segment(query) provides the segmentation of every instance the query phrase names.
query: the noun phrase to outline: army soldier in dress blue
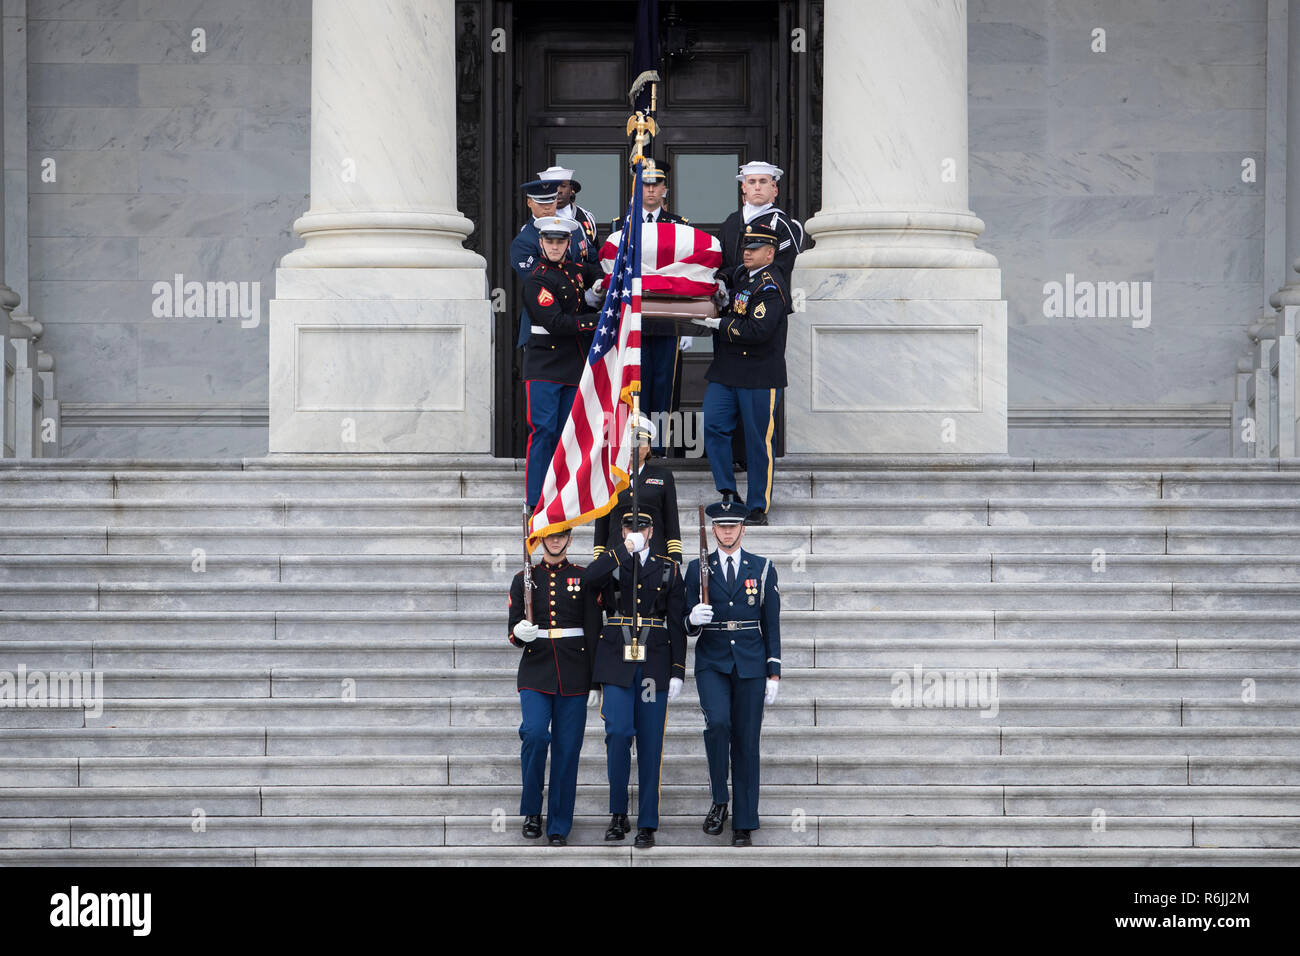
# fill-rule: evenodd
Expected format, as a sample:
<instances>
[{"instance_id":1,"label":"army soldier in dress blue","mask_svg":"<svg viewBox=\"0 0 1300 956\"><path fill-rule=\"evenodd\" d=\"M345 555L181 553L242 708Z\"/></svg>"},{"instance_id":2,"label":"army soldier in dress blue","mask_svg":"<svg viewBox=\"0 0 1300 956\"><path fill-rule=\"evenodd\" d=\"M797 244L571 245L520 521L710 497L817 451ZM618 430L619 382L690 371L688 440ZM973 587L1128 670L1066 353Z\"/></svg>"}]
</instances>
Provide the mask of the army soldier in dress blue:
<instances>
[{"instance_id":1,"label":"army soldier in dress blue","mask_svg":"<svg viewBox=\"0 0 1300 956\"><path fill-rule=\"evenodd\" d=\"M706 373L708 383L703 403L704 444L717 489L724 499L737 498L731 441L738 422L743 426L747 460L747 524L766 525L772 490L772 440L777 405L787 384L785 353L790 296L784 277L772 264L779 236L762 224L746 226L743 254L744 264L735 270L731 284L734 291L727 311L719 318L693 320L714 330L714 357Z\"/></svg>"},{"instance_id":2,"label":"army soldier in dress blue","mask_svg":"<svg viewBox=\"0 0 1300 956\"><path fill-rule=\"evenodd\" d=\"M599 265L599 247L597 243L597 220L591 212L579 206L575 199L577 193L581 191L581 185L574 177L576 171L558 166L552 166L538 173L538 179L545 182L554 182L557 188L557 195L555 215L578 222L582 228L588 244L588 252L585 260L593 265Z\"/></svg>"},{"instance_id":3,"label":"army soldier in dress blue","mask_svg":"<svg viewBox=\"0 0 1300 956\"><path fill-rule=\"evenodd\" d=\"M530 432L526 455L526 502L530 510L536 505L549 466L571 410L599 318L594 309L601 296L591 284L604 278L599 267L566 260L571 234L581 229L574 221L551 217L537 220L536 225L542 245L543 259L532 268L524 284L524 298L533 322L524 352L523 369Z\"/></svg>"},{"instance_id":4,"label":"army soldier in dress blue","mask_svg":"<svg viewBox=\"0 0 1300 956\"><path fill-rule=\"evenodd\" d=\"M549 748L551 760L550 786L545 831L552 846L564 846L573 821L579 757L584 737L587 709L597 694L590 679L595 649L601 630L600 611L593 591L582 587L583 568L568 561L567 552L572 533L568 530L542 538L543 560L532 567L534 623L525 620L524 571L519 571L511 584L509 603L510 642L523 650L516 677L522 717L520 728L522 775L520 814L524 815L523 835L531 840L541 836L543 782Z\"/></svg>"},{"instance_id":5,"label":"army soldier in dress blue","mask_svg":"<svg viewBox=\"0 0 1300 956\"><path fill-rule=\"evenodd\" d=\"M680 564L682 560L682 542L680 538L678 507L674 476L670 470L650 463L651 449L656 437L656 429L652 421L643 417L640 421L638 449L639 473L639 509L650 515L655 528L659 529L652 539L652 550L658 556L671 558ZM630 486L621 492L613 509L595 521L593 557L599 557L605 550L616 547L622 539L622 518L632 510L632 494Z\"/></svg>"},{"instance_id":6,"label":"army soldier in dress blue","mask_svg":"<svg viewBox=\"0 0 1300 956\"><path fill-rule=\"evenodd\" d=\"M596 653L592 681L602 686L602 716L605 722L611 821L604 838L608 841L622 840L630 828L627 815L632 741L635 736L637 748L639 802L635 848L653 848L659 821L659 797L662 750L668 703L680 693L685 673L686 650L684 589L677 562L652 554L649 542L654 532L649 514L641 513L624 516L624 541L594 560L584 573L583 583L600 591L606 619ZM640 561L635 601L632 592L633 561ZM643 628L639 635L633 624L633 614L640 611Z\"/></svg>"},{"instance_id":7,"label":"army soldier in dress blue","mask_svg":"<svg viewBox=\"0 0 1300 956\"><path fill-rule=\"evenodd\" d=\"M774 205L779 189L778 184L784 170L763 161L755 161L740 167L737 178L740 182L744 202L740 210L731 214L723 224L721 239L723 262L719 277L729 284L741 263L746 225L762 225L775 233L778 239L775 261L788 288L796 256L805 247L806 241L802 224Z\"/></svg>"},{"instance_id":8,"label":"army soldier in dress blue","mask_svg":"<svg viewBox=\"0 0 1300 956\"><path fill-rule=\"evenodd\" d=\"M743 509L735 501L724 501L706 508L719 547L709 555L709 595L700 597L700 560L691 561L685 576L687 600L693 605L688 620L688 634L698 637L695 647L695 680L706 723L704 735L713 801L702 827L707 834L720 835L728 812L728 764L734 793L733 846L751 846L750 831L759 828L760 738L763 708L776 700L781 670L779 617L780 602L776 568L769 559L743 551L740 545L744 530Z\"/></svg>"},{"instance_id":9,"label":"army soldier in dress blue","mask_svg":"<svg viewBox=\"0 0 1300 956\"><path fill-rule=\"evenodd\" d=\"M673 411L680 392L680 352L683 344L676 323L666 319L644 319L642 325L642 346L641 357L642 381L640 405L643 412L651 418L661 422ZM689 224L689 220L664 209L664 201L668 192L667 175L671 167L664 161L646 169L642 173L643 191L642 222L649 223ZM653 452L661 457L664 453L664 446L656 442ZM613 221L614 231L623 229L622 218Z\"/></svg>"}]
</instances>

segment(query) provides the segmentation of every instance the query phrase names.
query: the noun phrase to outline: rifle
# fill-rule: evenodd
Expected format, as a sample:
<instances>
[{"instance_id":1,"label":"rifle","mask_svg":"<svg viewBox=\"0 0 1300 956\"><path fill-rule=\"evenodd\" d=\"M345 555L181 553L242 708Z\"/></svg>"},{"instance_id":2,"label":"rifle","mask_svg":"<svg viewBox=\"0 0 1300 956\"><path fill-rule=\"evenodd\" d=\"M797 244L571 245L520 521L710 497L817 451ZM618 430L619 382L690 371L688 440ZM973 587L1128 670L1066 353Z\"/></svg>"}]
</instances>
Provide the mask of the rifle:
<instances>
[{"instance_id":1,"label":"rifle","mask_svg":"<svg viewBox=\"0 0 1300 956\"><path fill-rule=\"evenodd\" d=\"M523 543L524 554L523 575L524 615L526 620L533 624L533 595L534 583L531 571L532 567L531 558L528 546L529 534L529 514L525 503L523 514L523 530L524 534Z\"/></svg>"},{"instance_id":2,"label":"rifle","mask_svg":"<svg viewBox=\"0 0 1300 956\"><path fill-rule=\"evenodd\" d=\"M705 514L703 505L699 505L700 569L700 603L709 604L709 581L708 550L705 526Z\"/></svg>"}]
</instances>

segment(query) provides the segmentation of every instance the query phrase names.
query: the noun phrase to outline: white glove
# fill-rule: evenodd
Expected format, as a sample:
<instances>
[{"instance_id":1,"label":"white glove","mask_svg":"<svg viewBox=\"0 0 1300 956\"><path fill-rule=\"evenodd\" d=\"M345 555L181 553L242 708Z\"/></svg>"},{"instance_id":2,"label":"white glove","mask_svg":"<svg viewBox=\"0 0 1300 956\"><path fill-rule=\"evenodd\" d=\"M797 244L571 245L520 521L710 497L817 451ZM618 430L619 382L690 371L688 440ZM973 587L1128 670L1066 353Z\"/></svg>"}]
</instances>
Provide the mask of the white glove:
<instances>
[{"instance_id":1,"label":"white glove","mask_svg":"<svg viewBox=\"0 0 1300 956\"><path fill-rule=\"evenodd\" d=\"M719 309L725 308L730 299L729 293L725 283L720 279L716 280L717 290L712 297L712 301L717 305Z\"/></svg>"},{"instance_id":2,"label":"white glove","mask_svg":"<svg viewBox=\"0 0 1300 956\"><path fill-rule=\"evenodd\" d=\"M600 690L594 687L588 691L589 693L587 701L587 706L590 707L596 706L599 702L600 698Z\"/></svg>"},{"instance_id":3,"label":"white glove","mask_svg":"<svg viewBox=\"0 0 1300 956\"><path fill-rule=\"evenodd\" d=\"M638 553L645 549L647 545L645 534L638 532L631 532L626 536L625 543L629 553Z\"/></svg>"},{"instance_id":4,"label":"white glove","mask_svg":"<svg viewBox=\"0 0 1300 956\"><path fill-rule=\"evenodd\" d=\"M690 350L693 345L693 337L689 336L682 336L679 340L679 351L685 351Z\"/></svg>"},{"instance_id":5,"label":"white glove","mask_svg":"<svg viewBox=\"0 0 1300 956\"><path fill-rule=\"evenodd\" d=\"M773 677L769 677L766 682L765 700L765 704L770 705L774 703L777 697L779 685L779 679Z\"/></svg>"},{"instance_id":6,"label":"white glove","mask_svg":"<svg viewBox=\"0 0 1300 956\"><path fill-rule=\"evenodd\" d=\"M689 615L689 621L691 625L697 627L711 622L713 618L713 611L711 605L702 603L695 606L691 611Z\"/></svg>"},{"instance_id":7,"label":"white glove","mask_svg":"<svg viewBox=\"0 0 1300 956\"><path fill-rule=\"evenodd\" d=\"M535 640L539 636L540 628L535 624L524 619L517 623L513 632L515 637L519 640L525 643L529 643Z\"/></svg>"},{"instance_id":8,"label":"white glove","mask_svg":"<svg viewBox=\"0 0 1300 956\"><path fill-rule=\"evenodd\" d=\"M597 287L592 287L586 291L584 298L587 304L593 308L598 307L603 303L604 296Z\"/></svg>"},{"instance_id":9,"label":"white glove","mask_svg":"<svg viewBox=\"0 0 1300 956\"><path fill-rule=\"evenodd\" d=\"M720 327L721 319L717 317L713 317L709 318L699 318L690 320L692 323L706 327L710 329L716 329Z\"/></svg>"},{"instance_id":10,"label":"white glove","mask_svg":"<svg viewBox=\"0 0 1300 956\"><path fill-rule=\"evenodd\" d=\"M670 701L674 700L680 693L683 686L683 682L681 678L673 677L669 680L668 697Z\"/></svg>"}]
</instances>

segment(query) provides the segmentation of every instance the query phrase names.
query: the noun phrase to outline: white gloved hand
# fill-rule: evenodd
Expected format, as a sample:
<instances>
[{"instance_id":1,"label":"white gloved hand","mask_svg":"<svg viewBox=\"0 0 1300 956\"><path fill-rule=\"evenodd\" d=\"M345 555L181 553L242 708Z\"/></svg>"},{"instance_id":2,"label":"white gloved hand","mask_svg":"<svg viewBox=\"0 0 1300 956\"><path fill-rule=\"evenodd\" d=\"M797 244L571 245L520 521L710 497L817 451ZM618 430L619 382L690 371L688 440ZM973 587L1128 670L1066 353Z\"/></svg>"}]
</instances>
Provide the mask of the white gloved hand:
<instances>
[{"instance_id":1,"label":"white gloved hand","mask_svg":"<svg viewBox=\"0 0 1300 956\"><path fill-rule=\"evenodd\" d=\"M629 553L638 553L646 548L646 537L643 533L637 532L631 532L626 536L625 543Z\"/></svg>"},{"instance_id":2,"label":"white gloved hand","mask_svg":"<svg viewBox=\"0 0 1300 956\"><path fill-rule=\"evenodd\" d=\"M774 703L778 695L779 679L775 677L769 677L766 682L765 703L769 705Z\"/></svg>"},{"instance_id":3,"label":"white gloved hand","mask_svg":"<svg viewBox=\"0 0 1300 956\"><path fill-rule=\"evenodd\" d=\"M719 309L725 308L730 300L730 296L725 283L720 279L716 280L717 289L711 298L713 302L717 305Z\"/></svg>"},{"instance_id":4,"label":"white gloved hand","mask_svg":"<svg viewBox=\"0 0 1300 956\"><path fill-rule=\"evenodd\" d=\"M689 621L691 625L697 627L711 622L713 618L713 611L711 605L705 604L697 604L691 611L689 615Z\"/></svg>"},{"instance_id":5,"label":"white gloved hand","mask_svg":"<svg viewBox=\"0 0 1300 956\"><path fill-rule=\"evenodd\" d=\"M681 678L673 677L669 680L668 697L670 701L674 700L680 693L683 686L683 682Z\"/></svg>"},{"instance_id":6,"label":"white gloved hand","mask_svg":"<svg viewBox=\"0 0 1300 956\"><path fill-rule=\"evenodd\" d=\"M708 318L699 318L690 320L692 323L706 327L710 329L716 329L720 327L721 319L717 317L712 317Z\"/></svg>"},{"instance_id":7,"label":"white gloved hand","mask_svg":"<svg viewBox=\"0 0 1300 956\"><path fill-rule=\"evenodd\" d=\"M589 692L587 702L587 706L590 707L596 706L599 702L600 698L600 690L594 686Z\"/></svg>"},{"instance_id":8,"label":"white gloved hand","mask_svg":"<svg viewBox=\"0 0 1300 956\"><path fill-rule=\"evenodd\" d=\"M588 305L594 308L599 306L603 303L604 297L595 286L585 292L584 299Z\"/></svg>"},{"instance_id":9,"label":"white gloved hand","mask_svg":"<svg viewBox=\"0 0 1300 956\"><path fill-rule=\"evenodd\" d=\"M513 632L515 637L519 640L525 643L529 643L535 640L539 636L540 628L535 624L524 619L517 623Z\"/></svg>"},{"instance_id":10,"label":"white gloved hand","mask_svg":"<svg viewBox=\"0 0 1300 956\"><path fill-rule=\"evenodd\" d=\"M693 337L689 336L682 336L679 340L679 351L686 351L691 349L693 345Z\"/></svg>"}]
</instances>

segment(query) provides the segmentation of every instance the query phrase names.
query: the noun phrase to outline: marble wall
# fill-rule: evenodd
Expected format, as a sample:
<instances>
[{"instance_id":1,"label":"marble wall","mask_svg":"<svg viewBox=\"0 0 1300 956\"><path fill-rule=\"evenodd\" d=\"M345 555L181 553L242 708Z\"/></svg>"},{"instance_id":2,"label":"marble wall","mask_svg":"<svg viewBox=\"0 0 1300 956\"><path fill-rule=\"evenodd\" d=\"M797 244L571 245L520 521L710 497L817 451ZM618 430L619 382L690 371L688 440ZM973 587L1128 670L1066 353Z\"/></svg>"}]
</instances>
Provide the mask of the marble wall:
<instances>
[{"instance_id":1,"label":"marble wall","mask_svg":"<svg viewBox=\"0 0 1300 956\"><path fill-rule=\"evenodd\" d=\"M267 450L268 303L274 292L274 269L280 257L300 244L290 226L308 207L311 0L27 0L30 253L29 310L46 325L45 347L55 354L64 413L64 456L173 457L259 455ZM173 285L176 275L203 285L204 295L176 314L153 290L159 280ZM234 283L250 300L257 291L256 315L236 315L206 294L213 283ZM42 174L53 162L53 182Z\"/></svg>"},{"instance_id":2,"label":"marble wall","mask_svg":"<svg viewBox=\"0 0 1300 956\"><path fill-rule=\"evenodd\" d=\"M1010 449L1012 455L1227 455L1234 367L1250 344L1244 333L1282 277L1264 274L1266 102L1265 65L1268 0L969 0L971 207L988 225L979 245L999 257L1008 304ZM1078 282L1150 282L1150 325L1138 316L1050 317L1044 314L1046 282L1066 283L1069 274ZM1257 181L1243 183L1243 160L1253 160ZM1105 52L1094 52L1096 29L1104 30Z\"/></svg>"},{"instance_id":3,"label":"marble wall","mask_svg":"<svg viewBox=\"0 0 1300 956\"><path fill-rule=\"evenodd\" d=\"M988 225L979 244L999 257L1009 309L1010 453L1017 455L1226 455L1233 368L1248 344L1244 331L1282 279L1264 273L1265 61L1268 0L969 0L970 206ZM290 226L308 207L310 0L3 0L7 17L27 9L30 272L26 306L46 327L65 409L64 455L161 457L254 455L266 452L267 312L278 258L300 244ZM1151 282L1151 325L1136 329L1129 317L1046 317L1043 284L1069 275L1083 282ZM255 328L229 316L155 316L153 285L179 275L196 282L260 282L260 322ZM1241 160L1255 160L1258 182L1242 183ZM1105 29L1106 53L1092 51L1094 29ZM194 29L205 30L206 52L192 50ZM55 162L56 181L42 181L41 168Z\"/></svg>"}]
</instances>

